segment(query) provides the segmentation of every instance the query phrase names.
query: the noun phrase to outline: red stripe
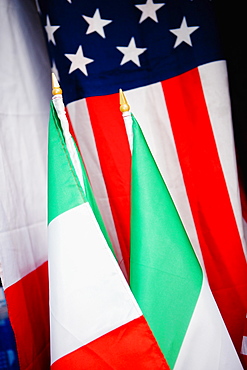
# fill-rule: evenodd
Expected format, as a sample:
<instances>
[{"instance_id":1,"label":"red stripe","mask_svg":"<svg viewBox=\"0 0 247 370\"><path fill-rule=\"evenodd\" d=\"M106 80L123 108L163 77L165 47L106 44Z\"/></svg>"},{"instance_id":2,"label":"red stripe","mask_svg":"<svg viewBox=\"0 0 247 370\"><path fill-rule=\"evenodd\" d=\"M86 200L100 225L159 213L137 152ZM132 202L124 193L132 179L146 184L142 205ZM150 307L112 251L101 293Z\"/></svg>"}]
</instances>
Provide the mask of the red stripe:
<instances>
[{"instance_id":1,"label":"red stripe","mask_svg":"<svg viewBox=\"0 0 247 370\"><path fill-rule=\"evenodd\" d=\"M106 370L114 369L123 370L129 370L133 369L137 370L164 369L169 369L169 368L143 316L140 317L114 330L71 353L56 361L52 366L52 370L66 370L71 369L75 370L79 369Z\"/></svg>"},{"instance_id":2,"label":"red stripe","mask_svg":"<svg viewBox=\"0 0 247 370\"><path fill-rule=\"evenodd\" d=\"M9 317L15 334L19 360L21 370L45 370L50 368L50 355L49 332L49 314L48 291L48 277L47 262L27 275L16 283L12 285L5 290L6 299L8 304Z\"/></svg>"},{"instance_id":3,"label":"red stripe","mask_svg":"<svg viewBox=\"0 0 247 370\"><path fill-rule=\"evenodd\" d=\"M163 82L162 84L170 118L180 163L182 170L186 188L196 227L210 285L221 312L238 352L240 351L247 304L247 268L240 238L219 159L202 88L198 70L196 69L177 77Z\"/></svg>"},{"instance_id":4,"label":"red stripe","mask_svg":"<svg viewBox=\"0 0 247 370\"><path fill-rule=\"evenodd\" d=\"M129 275L129 247L130 225L130 177L131 155L126 132L121 114L119 108L119 94L97 97L91 97L86 99L91 122L103 175L107 190L114 221L127 273Z\"/></svg>"},{"instance_id":5,"label":"red stripe","mask_svg":"<svg viewBox=\"0 0 247 370\"><path fill-rule=\"evenodd\" d=\"M71 121L69 113L67 107L65 107L66 118L67 118L69 126L69 131L75 142L78 149L79 150L80 150L77 139L75 135L74 129Z\"/></svg>"}]
</instances>

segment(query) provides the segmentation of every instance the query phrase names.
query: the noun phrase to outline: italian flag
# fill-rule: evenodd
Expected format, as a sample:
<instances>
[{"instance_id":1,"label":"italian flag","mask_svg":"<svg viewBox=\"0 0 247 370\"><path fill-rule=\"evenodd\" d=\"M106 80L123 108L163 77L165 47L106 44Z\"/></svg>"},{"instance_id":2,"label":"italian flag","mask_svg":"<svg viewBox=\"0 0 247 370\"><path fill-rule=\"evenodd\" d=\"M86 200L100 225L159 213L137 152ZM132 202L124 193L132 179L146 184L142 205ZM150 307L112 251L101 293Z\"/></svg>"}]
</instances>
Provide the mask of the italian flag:
<instances>
[{"instance_id":1,"label":"italian flag","mask_svg":"<svg viewBox=\"0 0 247 370\"><path fill-rule=\"evenodd\" d=\"M207 280L203 272L163 179L151 153L141 130L135 118L128 112L124 112L124 116L127 132L130 132L130 125L132 125L133 133L133 144L131 135L128 135L132 148L131 219L131 247L130 270L130 285L136 299L155 336L162 351L171 369L222 370L243 369L210 290Z\"/></svg>"},{"instance_id":2,"label":"italian flag","mask_svg":"<svg viewBox=\"0 0 247 370\"><path fill-rule=\"evenodd\" d=\"M50 122L49 126L48 185L49 250L48 254L49 272L51 351L51 366L52 370L63 369L157 369L170 369L132 293L106 240L104 227L101 222L85 171L72 138L69 133L61 95L56 95L51 105Z\"/></svg>"}]
</instances>

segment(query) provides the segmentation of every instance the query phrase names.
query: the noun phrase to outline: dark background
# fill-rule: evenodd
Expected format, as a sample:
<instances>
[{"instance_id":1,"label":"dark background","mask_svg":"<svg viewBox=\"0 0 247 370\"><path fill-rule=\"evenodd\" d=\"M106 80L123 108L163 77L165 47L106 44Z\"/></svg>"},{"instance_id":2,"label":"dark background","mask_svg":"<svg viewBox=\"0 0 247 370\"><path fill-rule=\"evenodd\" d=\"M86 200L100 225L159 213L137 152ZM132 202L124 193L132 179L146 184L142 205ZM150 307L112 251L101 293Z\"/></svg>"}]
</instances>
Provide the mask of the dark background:
<instances>
[{"instance_id":1,"label":"dark background","mask_svg":"<svg viewBox=\"0 0 247 370\"><path fill-rule=\"evenodd\" d=\"M245 1L237 0L233 1L213 0L218 21L223 50L224 50L227 63L232 110L233 124L236 152L239 175L246 193L247 193L247 72L247 64L244 55L246 55L247 39L246 40L247 30L246 28L247 22L245 7Z\"/></svg>"}]
</instances>

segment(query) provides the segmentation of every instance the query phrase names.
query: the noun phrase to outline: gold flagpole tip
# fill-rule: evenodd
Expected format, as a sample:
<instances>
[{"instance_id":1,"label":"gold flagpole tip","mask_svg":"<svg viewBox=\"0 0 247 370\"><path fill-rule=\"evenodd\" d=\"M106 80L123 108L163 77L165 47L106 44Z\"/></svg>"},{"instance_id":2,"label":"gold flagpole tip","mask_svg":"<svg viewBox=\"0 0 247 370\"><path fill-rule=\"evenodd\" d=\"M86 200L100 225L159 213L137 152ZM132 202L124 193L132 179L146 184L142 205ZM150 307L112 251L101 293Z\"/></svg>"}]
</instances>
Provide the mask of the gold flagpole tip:
<instances>
[{"instance_id":1,"label":"gold flagpole tip","mask_svg":"<svg viewBox=\"0 0 247 370\"><path fill-rule=\"evenodd\" d=\"M127 112L130 111L130 107L124 94L122 90L123 89L119 89L120 99L120 110L123 114L123 112Z\"/></svg>"},{"instance_id":2,"label":"gold flagpole tip","mask_svg":"<svg viewBox=\"0 0 247 370\"><path fill-rule=\"evenodd\" d=\"M52 95L55 95L62 94L62 89L61 89L57 79L54 73L52 71Z\"/></svg>"}]
</instances>

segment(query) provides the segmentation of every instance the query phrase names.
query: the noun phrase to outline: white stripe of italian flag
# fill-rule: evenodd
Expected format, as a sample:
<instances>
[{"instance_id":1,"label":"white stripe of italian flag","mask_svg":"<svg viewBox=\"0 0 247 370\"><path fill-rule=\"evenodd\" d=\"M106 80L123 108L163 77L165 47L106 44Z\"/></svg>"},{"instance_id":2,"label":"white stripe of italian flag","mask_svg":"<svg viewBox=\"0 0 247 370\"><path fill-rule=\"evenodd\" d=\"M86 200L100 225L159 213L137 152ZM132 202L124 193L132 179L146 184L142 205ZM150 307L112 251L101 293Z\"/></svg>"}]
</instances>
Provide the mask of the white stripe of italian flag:
<instances>
[{"instance_id":1,"label":"white stripe of italian flag","mask_svg":"<svg viewBox=\"0 0 247 370\"><path fill-rule=\"evenodd\" d=\"M171 369L180 370L232 370L243 369L240 361L215 302L206 279L199 264L168 190L155 162L140 128L133 115L128 112L123 112L127 133L133 128L133 138L128 134L132 151L131 213L131 247L130 270L130 285L136 299Z\"/></svg>"},{"instance_id":2,"label":"white stripe of italian flag","mask_svg":"<svg viewBox=\"0 0 247 370\"><path fill-rule=\"evenodd\" d=\"M127 283L103 234L105 232L92 195L84 167L81 167L84 184L80 183L65 142L65 136L61 126L61 122L54 107L52 102L51 107L49 133L48 184L49 251L50 317L51 339L51 366L52 370L63 369L153 369L168 369L168 365L131 292ZM57 100L62 104L62 97L56 96Z\"/></svg>"}]
</instances>

